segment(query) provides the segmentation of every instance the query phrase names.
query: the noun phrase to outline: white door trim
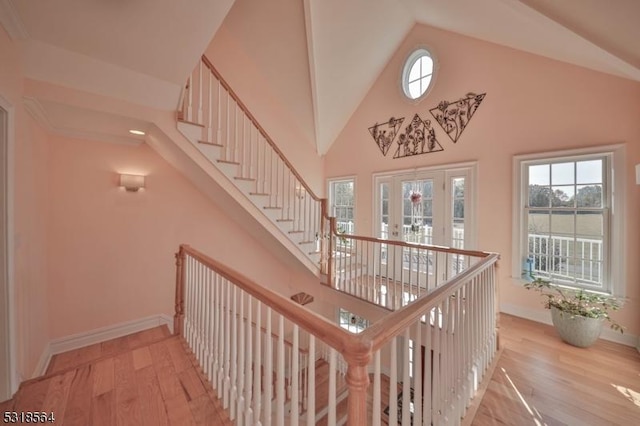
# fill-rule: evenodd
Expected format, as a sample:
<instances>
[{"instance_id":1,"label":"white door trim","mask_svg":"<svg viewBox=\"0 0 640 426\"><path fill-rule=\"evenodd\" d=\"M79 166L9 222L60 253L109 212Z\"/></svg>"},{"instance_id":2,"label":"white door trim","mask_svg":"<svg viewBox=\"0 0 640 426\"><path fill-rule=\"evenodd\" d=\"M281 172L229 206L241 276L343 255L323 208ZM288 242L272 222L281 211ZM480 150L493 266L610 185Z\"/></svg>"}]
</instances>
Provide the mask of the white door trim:
<instances>
[{"instance_id":1,"label":"white door trim","mask_svg":"<svg viewBox=\"0 0 640 426\"><path fill-rule=\"evenodd\" d=\"M9 101L0 94L0 120L4 120L4 126L0 126L0 130L4 134L0 136L1 148L3 152L0 168L2 175L2 183L0 187L0 206L5 212L1 216L4 222L0 232L5 234L0 236L0 242L3 246L5 270L0 285L4 287L2 291L6 296L6 300L2 300L3 305L1 311L0 326L4 327L4 334L9 343L3 341L0 346L5 348L4 356L0 358L0 370L7 379L5 383L0 383L0 400L10 397L17 391L20 381L17 363L16 323L14 266L14 224L13 220L14 200L14 158L15 136L15 108Z\"/></svg>"}]
</instances>

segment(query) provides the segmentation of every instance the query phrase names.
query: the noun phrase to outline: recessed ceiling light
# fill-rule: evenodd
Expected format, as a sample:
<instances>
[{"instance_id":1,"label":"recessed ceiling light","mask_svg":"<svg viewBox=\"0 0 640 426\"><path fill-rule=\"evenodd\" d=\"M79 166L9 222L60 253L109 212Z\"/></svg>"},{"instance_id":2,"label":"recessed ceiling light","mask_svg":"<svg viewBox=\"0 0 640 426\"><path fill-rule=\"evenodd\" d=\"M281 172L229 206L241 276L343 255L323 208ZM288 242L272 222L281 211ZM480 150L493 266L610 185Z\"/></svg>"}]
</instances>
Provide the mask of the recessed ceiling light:
<instances>
[{"instance_id":1,"label":"recessed ceiling light","mask_svg":"<svg viewBox=\"0 0 640 426\"><path fill-rule=\"evenodd\" d=\"M129 133L136 135L144 136L145 134L145 132L144 131L132 129L133 130L129 130Z\"/></svg>"}]
</instances>

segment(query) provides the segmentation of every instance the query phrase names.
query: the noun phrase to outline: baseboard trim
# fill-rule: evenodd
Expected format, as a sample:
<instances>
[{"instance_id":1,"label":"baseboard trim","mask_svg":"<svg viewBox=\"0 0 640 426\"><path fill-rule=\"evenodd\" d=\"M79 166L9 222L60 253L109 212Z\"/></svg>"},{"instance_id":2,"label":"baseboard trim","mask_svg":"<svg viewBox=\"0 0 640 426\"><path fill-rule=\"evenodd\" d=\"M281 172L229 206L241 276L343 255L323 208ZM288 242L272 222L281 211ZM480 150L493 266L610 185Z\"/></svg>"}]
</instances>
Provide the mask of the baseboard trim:
<instances>
[{"instance_id":1,"label":"baseboard trim","mask_svg":"<svg viewBox=\"0 0 640 426\"><path fill-rule=\"evenodd\" d=\"M536 310L522 307L510 304L500 304L500 312L537 322L552 325L550 314L545 310ZM634 347L640 351L640 341L638 336L627 333L621 334L619 332L612 330L605 325L599 338L632 347Z\"/></svg>"},{"instance_id":2,"label":"baseboard trim","mask_svg":"<svg viewBox=\"0 0 640 426\"><path fill-rule=\"evenodd\" d=\"M77 349L94 344L113 339L159 326L166 325L172 333L173 331L173 318L165 314L159 314L139 319L103 327L53 340L47 343L32 377L37 377L45 374L53 355Z\"/></svg>"}]
</instances>

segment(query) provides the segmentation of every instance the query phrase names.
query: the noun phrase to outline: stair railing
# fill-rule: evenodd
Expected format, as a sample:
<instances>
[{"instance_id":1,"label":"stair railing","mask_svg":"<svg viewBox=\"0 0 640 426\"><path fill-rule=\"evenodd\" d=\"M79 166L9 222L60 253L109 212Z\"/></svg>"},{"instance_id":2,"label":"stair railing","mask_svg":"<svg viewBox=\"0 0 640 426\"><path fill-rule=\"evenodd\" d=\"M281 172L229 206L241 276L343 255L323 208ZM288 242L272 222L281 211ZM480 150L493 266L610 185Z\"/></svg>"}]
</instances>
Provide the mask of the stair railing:
<instances>
[{"instance_id":1,"label":"stair railing","mask_svg":"<svg viewBox=\"0 0 640 426\"><path fill-rule=\"evenodd\" d=\"M457 424L462 417L496 351L496 254L488 254L459 274L400 309L390 313L360 334L353 334L302 306L263 287L236 271L183 244L176 256L177 276L174 331L184 337L231 417L238 424L314 425L315 421L316 400L321 392L328 396L327 424L336 424L340 417L347 416L348 425L379 424L383 417L390 424L423 424L413 420L420 419L425 424ZM323 344L328 346L329 380L320 387L316 385L315 361L316 348ZM339 355L347 364L346 382L349 391L346 408L337 405L337 373ZM304 348L311 358L305 367L300 365L300 356L286 356L285 336L290 336L292 354ZM389 399L382 400L382 394L389 394ZM370 380L374 389L368 391ZM299 399L306 398L306 405Z\"/></svg>"},{"instance_id":2,"label":"stair railing","mask_svg":"<svg viewBox=\"0 0 640 426\"><path fill-rule=\"evenodd\" d=\"M484 258L488 253L469 250L354 235L338 232L336 218L327 218L326 228L330 230L328 241L328 282L331 287L356 297L379 305L391 310L397 310L416 299L421 295L431 291Z\"/></svg>"},{"instance_id":3,"label":"stair railing","mask_svg":"<svg viewBox=\"0 0 640 426\"><path fill-rule=\"evenodd\" d=\"M326 273L326 259L321 256L328 251L321 248L325 231L322 218L328 215L326 199L320 198L305 181L242 101L204 54L190 76L182 96L181 108L178 113L178 119L203 127L203 139L199 142L220 147L222 155L218 162L238 165L238 174L234 179L255 182L255 189L250 195L265 197L265 210L279 210L278 222L291 222L290 234L301 234L300 243L306 247L309 255L317 253L321 255L320 263L321 271Z\"/></svg>"}]
</instances>

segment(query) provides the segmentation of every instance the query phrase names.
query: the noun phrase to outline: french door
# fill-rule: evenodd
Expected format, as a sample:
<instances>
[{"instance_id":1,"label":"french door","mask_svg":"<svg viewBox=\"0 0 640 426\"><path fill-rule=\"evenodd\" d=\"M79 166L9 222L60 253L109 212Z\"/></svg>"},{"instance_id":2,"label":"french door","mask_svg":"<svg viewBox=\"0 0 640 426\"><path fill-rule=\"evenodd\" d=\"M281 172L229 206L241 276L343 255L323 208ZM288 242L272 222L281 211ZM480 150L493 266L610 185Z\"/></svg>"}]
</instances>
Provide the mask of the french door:
<instances>
[{"instance_id":1,"label":"french door","mask_svg":"<svg viewBox=\"0 0 640 426\"><path fill-rule=\"evenodd\" d=\"M467 168L462 170L413 172L409 174L381 177L376 179L378 197L375 222L377 226L376 233L380 238L424 244L446 246L461 249L472 249L474 232L471 228L473 221L465 217L472 213L472 174Z\"/></svg>"},{"instance_id":2,"label":"french door","mask_svg":"<svg viewBox=\"0 0 640 426\"><path fill-rule=\"evenodd\" d=\"M393 174L380 175L375 178L376 204L374 221L375 233L379 238L428 245L446 246L459 249L470 249L474 246L473 211L473 191L475 171L473 166L459 168L415 171ZM432 250L405 248L387 244L381 254L380 276L386 277L388 281L402 287L402 297L411 299L416 297L422 291L434 287L463 268L464 257L459 255L449 255ZM408 291L407 287L415 290Z\"/></svg>"}]
</instances>

